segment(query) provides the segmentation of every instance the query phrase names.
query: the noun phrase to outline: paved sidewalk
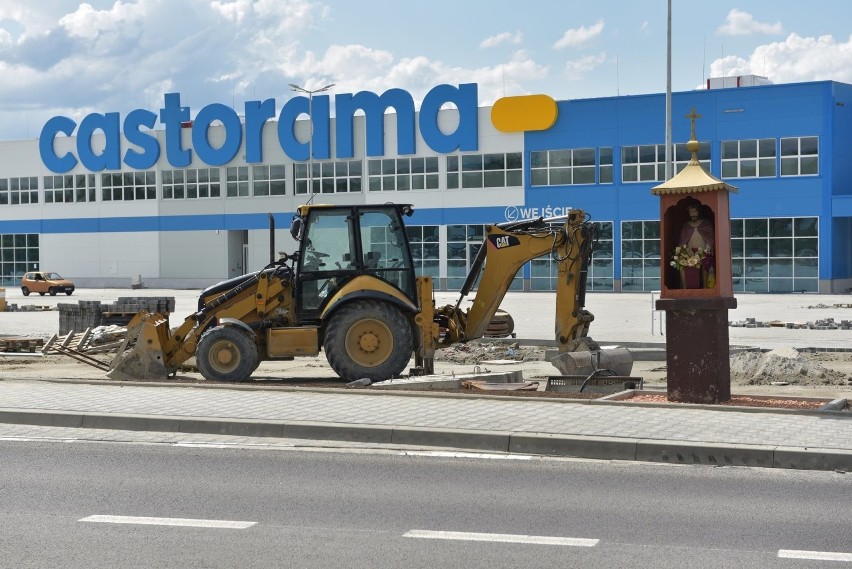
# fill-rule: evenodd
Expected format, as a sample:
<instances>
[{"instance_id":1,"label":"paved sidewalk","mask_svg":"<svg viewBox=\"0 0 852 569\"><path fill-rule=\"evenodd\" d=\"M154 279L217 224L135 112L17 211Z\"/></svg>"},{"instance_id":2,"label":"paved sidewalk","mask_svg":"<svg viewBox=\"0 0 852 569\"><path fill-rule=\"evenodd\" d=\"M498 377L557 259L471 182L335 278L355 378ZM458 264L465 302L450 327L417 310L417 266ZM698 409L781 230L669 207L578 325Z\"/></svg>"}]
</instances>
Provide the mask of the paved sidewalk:
<instances>
[{"instance_id":1,"label":"paved sidewalk","mask_svg":"<svg viewBox=\"0 0 852 569\"><path fill-rule=\"evenodd\" d=\"M343 441L392 445L413 445L478 451L693 464L726 465L852 471L852 414L848 412L750 412L697 407L651 406L621 403L488 397L460 397L455 395L358 392L336 389L170 386L84 382L5 380L0 381L0 423L156 432Z\"/></svg>"}]
</instances>

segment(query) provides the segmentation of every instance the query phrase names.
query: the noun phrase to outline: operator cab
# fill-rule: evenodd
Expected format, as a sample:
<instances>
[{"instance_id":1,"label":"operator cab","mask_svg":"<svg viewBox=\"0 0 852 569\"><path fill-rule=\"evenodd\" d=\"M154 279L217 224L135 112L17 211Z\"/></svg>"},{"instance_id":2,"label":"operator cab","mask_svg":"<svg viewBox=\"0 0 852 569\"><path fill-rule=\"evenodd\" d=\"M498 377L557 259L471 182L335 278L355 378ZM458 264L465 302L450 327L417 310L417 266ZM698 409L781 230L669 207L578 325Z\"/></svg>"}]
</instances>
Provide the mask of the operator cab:
<instances>
[{"instance_id":1,"label":"operator cab","mask_svg":"<svg viewBox=\"0 0 852 569\"><path fill-rule=\"evenodd\" d=\"M290 233L300 242L297 269L297 309L303 321L318 318L324 306L344 284L361 275L371 275L397 288L414 302L416 298L415 276L408 239L402 214L411 215L411 207L407 205L387 204L358 206L309 206L305 217L295 217Z\"/></svg>"}]
</instances>

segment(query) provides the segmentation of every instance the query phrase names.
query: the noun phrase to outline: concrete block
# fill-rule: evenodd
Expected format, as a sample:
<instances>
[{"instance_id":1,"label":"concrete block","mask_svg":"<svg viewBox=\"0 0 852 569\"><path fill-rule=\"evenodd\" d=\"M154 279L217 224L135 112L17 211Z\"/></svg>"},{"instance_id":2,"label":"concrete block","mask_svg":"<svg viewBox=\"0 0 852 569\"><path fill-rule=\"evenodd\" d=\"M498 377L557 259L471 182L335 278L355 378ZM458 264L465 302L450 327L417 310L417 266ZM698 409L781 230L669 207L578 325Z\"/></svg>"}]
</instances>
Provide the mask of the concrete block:
<instances>
[{"instance_id":1,"label":"concrete block","mask_svg":"<svg viewBox=\"0 0 852 569\"><path fill-rule=\"evenodd\" d=\"M513 433L510 440L509 451L513 453L534 454L553 456L562 456L594 459L619 460L636 460L636 447L638 439L614 437L605 437L543 433Z\"/></svg>"},{"instance_id":2,"label":"concrete block","mask_svg":"<svg viewBox=\"0 0 852 569\"><path fill-rule=\"evenodd\" d=\"M715 466L739 466L772 467L774 460L774 447L758 445L730 445L685 441L663 441L641 440L637 445L636 460L651 462L662 462L678 464L699 464Z\"/></svg>"},{"instance_id":3,"label":"concrete block","mask_svg":"<svg viewBox=\"0 0 852 569\"><path fill-rule=\"evenodd\" d=\"M510 431L475 431L460 429L444 429L409 427L393 427L392 443L397 444L446 447L469 450L496 452L505 452L509 451Z\"/></svg>"},{"instance_id":4,"label":"concrete block","mask_svg":"<svg viewBox=\"0 0 852 569\"><path fill-rule=\"evenodd\" d=\"M852 451L845 449L820 449L800 447L776 447L774 454L773 466L777 468L784 468L804 470L834 470L852 472Z\"/></svg>"}]
</instances>

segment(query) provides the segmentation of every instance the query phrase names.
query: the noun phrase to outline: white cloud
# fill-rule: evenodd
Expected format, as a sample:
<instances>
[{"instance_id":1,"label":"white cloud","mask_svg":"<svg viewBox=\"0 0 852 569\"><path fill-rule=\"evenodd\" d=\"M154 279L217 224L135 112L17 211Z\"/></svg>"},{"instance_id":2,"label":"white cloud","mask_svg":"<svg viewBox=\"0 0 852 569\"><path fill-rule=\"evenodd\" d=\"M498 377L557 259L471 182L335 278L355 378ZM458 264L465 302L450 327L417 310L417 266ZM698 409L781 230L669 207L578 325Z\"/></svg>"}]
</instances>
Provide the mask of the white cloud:
<instances>
[{"instance_id":1,"label":"white cloud","mask_svg":"<svg viewBox=\"0 0 852 569\"><path fill-rule=\"evenodd\" d=\"M592 55L586 56L573 60L567 62L565 68L565 76L571 80L577 80L581 78L583 74L589 72L605 63L607 59L606 53L603 52L596 55Z\"/></svg>"},{"instance_id":2,"label":"white cloud","mask_svg":"<svg viewBox=\"0 0 852 569\"><path fill-rule=\"evenodd\" d=\"M712 62L710 67L711 77L753 74L766 76L775 83L784 83L823 80L832 80L844 82L852 82L852 36L846 42L838 42L830 35L818 37L803 37L796 34L790 34L785 41L766 44L755 49L747 59L731 56Z\"/></svg>"},{"instance_id":3,"label":"white cloud","mask_svg":"<svg viewBox=\"0 0 852 569\"><path fill-rule=\"evenodd\" d=\"M781 23L777 22L773 24L759 22L755 21L751 14L733 8L728 14L725 23L717 29L717 33L724 35L728 35L779 34L783 33L783 27Z\"/></svg>"},{"instance_id":4,"label":"white cloud","mask_svg":"<svg viewBox=\"0 0 852 569\"><path fill-rule=\"evenodd\" d=\"M504 43L508 43L516 45L520 44L523 38L522 32L518 31L513 34L509 32L503 32L485 39L480 44L480 48L492 48Z\"/></svg>"},{"instance_id":5,"label":"white cloud","mask_svg":"<svg viewBox=\"0 0 852 569\"><path fill-rule=\"evenodd\" d=\"M578 28L570 29L563 33L563 37L554 44L553 48L558 49L562 49L566 47L576 47L584 44L601 34L604 28L604 20L598 20L595 24L589 27L581 26Z\"/></svg>"},{"instance_id":6,"label":"white cloud","mask_svg":"<svg viewBox=\"0 0 852 569\"><path fill-rule=\"evenodd\" d=\"M134 26L144 18L146 11L146 4L142 3L124 4L118 0L110 10L96 10L88 3L81 3L76 11L60 18L59 24L70 37L77 37L89 40L96 38L102 32L116 31L119 27Z\"/></svg>"}]
</instances>

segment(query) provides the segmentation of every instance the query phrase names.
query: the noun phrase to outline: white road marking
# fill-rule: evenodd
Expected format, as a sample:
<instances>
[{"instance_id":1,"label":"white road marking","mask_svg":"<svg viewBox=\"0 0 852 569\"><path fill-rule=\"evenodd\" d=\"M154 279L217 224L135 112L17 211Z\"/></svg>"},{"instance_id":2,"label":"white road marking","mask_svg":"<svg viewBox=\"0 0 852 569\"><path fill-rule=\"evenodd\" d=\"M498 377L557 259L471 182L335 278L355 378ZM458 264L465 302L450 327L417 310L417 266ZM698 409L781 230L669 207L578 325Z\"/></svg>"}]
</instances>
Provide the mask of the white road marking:
<instances>
[{"instance_id":1,"label":"white road marking","mask_svg":"<svg viewBox=\"0 0 852 569\"><path fill-rule=\"evenodd\" d=\"M598 539L569 538L565 537L542 536L507 534L439 531L419 530L411 530L402 535L405 537L431 539L495 542L536 544L543 545L561 545L581 547L593 547L599 543Z\"/></svg>"},{"instance_id":2,"label":"white road marking","mask_svg":"<svg viewBox=\"0 0 852 569\"><path fill-rule=\"evenodd\" d=\"M177 518L141 517L127 516L97 515L93 515L77 520L81 522L152 525L194 527L225 529L245 529L256 524L258 522L219 520L212 520Z\"/></svg>"},{"instance_id":3,"label":"white road marking","mask_svg":"<svg viewBox=\"0 0 852 569\"><path fill-rule=\"evenodd\" d=\"M848 562L852 562L852 553L851 553L816 551L796 550L778 550L778 558L806 559L813 560L841 561Z\"/></svg>"}]
</instances>

